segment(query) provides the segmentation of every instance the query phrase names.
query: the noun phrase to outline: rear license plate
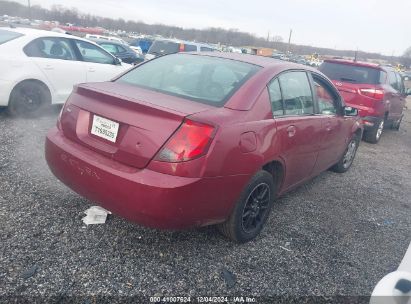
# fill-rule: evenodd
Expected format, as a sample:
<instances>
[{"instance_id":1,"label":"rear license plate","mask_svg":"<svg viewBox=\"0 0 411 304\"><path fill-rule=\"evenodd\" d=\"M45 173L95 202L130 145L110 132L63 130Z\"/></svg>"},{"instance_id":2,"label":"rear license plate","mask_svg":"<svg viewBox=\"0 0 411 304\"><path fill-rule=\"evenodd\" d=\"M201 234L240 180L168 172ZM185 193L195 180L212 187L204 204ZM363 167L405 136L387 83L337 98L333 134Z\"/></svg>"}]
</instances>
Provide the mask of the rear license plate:
<instances>
[{"instance_id":1,"label":"rear license plate","mask_svg":"<svg viewBox=\"0 0 411 304\"><path fill-rule=\"evenodd\" d=\"M93 121L91 130L91 134L92 134L105 139L112 142L115 142L117 137L119 127L119 123L110 120L96 115L93 116Z\"/></svg>"}]
</instances>

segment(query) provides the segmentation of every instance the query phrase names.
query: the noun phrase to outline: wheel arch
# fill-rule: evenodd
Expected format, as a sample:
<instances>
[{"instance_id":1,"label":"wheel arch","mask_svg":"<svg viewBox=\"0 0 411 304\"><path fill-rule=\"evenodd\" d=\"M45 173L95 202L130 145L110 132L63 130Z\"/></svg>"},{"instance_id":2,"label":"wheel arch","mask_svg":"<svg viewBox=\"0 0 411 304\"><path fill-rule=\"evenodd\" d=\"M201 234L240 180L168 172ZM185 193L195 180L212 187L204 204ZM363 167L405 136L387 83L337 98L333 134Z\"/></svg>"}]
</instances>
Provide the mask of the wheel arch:
<instances>
[{"instance_id":1,"label":"wheel arch","mask_svg":"<svg viewBox=\"0 0 411 304\"><path fill-rule=\"evenodd\" d=\"M272 160L262 166L262 170L266 171L272 175L276 189L276 196L280 193L283 186L283 184L285 176L285 166L283 162L279 160Z\"/></svg>"}]
</instances>

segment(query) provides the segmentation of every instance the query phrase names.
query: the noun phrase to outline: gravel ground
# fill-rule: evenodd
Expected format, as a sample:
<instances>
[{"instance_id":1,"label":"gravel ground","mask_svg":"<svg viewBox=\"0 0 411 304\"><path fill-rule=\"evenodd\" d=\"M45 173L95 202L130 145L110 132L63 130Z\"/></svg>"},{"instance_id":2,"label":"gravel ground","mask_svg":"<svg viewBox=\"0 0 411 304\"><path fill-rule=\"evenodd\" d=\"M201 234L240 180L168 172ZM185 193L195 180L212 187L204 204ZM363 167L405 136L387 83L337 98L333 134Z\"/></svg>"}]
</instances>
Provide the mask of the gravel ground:
<instances>
[{"instance_id":1,"label":"gravel ground","mask_svg":"<svg viewBox=\"0 0 411 304\"><path fill-rule=\"evenodd\" d=\"M56 302L72 297L81 297L83 303L93 303L102 296L112 296L111 301L118 297L145 296L141 302L149 302L148 296L160 295L177 296L222 296L226 295L259 296L288 296L293 298L301 296L366 296L360 301L367 302L374 286L383 276L397 268L411 240L411 176L410 172L411 132L411 110L407 110L400 132L387 130L377 146L362 142L353 167L345 175L327 172L283 197L278 202L261 236L251 243L239 245L227 241L211 227L177 232L152 230L135 225L115 216L110 216L105 224L85 227L81 220L83 213L92 203L69 190L50 173L43 156L43 147L46 131L55 124L57 112L35 119L12 119L0 112L0 239L1 243L0 270L0 295L3 303L13 297L42 301L45 296L55 296Z\"/></svg>"}]
</instances>

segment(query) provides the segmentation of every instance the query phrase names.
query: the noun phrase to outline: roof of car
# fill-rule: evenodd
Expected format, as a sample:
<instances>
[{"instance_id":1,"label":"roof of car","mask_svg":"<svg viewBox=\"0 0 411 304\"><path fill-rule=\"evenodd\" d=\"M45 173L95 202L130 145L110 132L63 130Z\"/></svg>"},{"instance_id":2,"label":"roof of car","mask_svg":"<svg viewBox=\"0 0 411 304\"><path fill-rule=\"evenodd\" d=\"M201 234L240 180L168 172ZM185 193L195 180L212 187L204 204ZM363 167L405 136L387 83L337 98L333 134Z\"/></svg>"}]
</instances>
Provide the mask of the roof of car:
<instances>
[{"instance_id":1,"label":"roof of car","mask_svg":"<svg viewBox=\"0 0 411 304\"><path fill-rule=\"evenodd\" d=\"M164 41L178 43L188 44L195 45L203 46L213 48L215 48L211 45L206 43L198 42L189 41L177 39L167 38L156 38L154 41L154 42L159 41Z\"/></svg>"},{"instance_id":2,"label":"roof of car","mask_svg":"<svg viewBox=\"0 0 411 304\"><path fill-rule=\"evenodd\" d=\"M113 44L121 46L128 46L126 45L125 45L119 41L111 40L101 39L89 38L89 40L90 40L97 43L97 44L104 43L109 44Z\"/></svg>"},{"instance_id":3,"label":"roof of car","mask_svg":"<svg viewBox=\"0 0 411 304\"><path fill-rule=\"evenodd\" d=\"M307 66L303 66L300 64L295 63L281 60L269 57L245 54L224 52L195 52L194 54L203 56L207 56L223 58L239 61L256 65L263 67L282 66L288 69L301 69L302 67L307 70L316 71L318 74L318 70Z\"/></svg>"},{"instance_id":4,"label":"roof of car","mask_svg":"<svg viewBox=\"0 0 411 304\"><path fill-rule=\"evenodd\" d=\"M357 61L342 59L327 59L323 61L325 62L341 64L356 66L373 68L376 69L382 69L382 67L378 64L367 62Z\"/></svg>"},{"instance_id":5,"label":"roof of car","mask_svg":"<svg viewBox=\"0 0 411 304\"><path fill-rule=\"evenodd\" d=\"M73 38L85 41L87 41L87 40L80 37L75 36L63 33L62 33L51 31L37 29L20 27L13 28L9 27L0 27L0 29L18 33L35 38L48 36L46 37L58 37Z\"/></svg>"}]
</instances>

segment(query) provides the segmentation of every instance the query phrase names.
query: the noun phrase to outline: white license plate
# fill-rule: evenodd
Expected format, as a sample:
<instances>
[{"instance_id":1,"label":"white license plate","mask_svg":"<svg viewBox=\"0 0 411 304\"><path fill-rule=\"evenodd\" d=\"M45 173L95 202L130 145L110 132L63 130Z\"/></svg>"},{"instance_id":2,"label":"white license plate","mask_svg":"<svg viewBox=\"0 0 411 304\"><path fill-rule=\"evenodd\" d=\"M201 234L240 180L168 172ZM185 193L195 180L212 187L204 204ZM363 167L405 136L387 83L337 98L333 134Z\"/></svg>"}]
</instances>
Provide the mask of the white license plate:
<instances>
[{"instance_id":1,"label":"white license plate","mask_svg":"<svg viewBox=\"0 0 411 304\"><path fill-rule=\"evenodd\" d=\"M110 141L115 142L118 134L119 124L119 123L110 120L96 115L93 116L93 121L91 130L91 134L92 134Z\"/></svg>"}]
</instances>

